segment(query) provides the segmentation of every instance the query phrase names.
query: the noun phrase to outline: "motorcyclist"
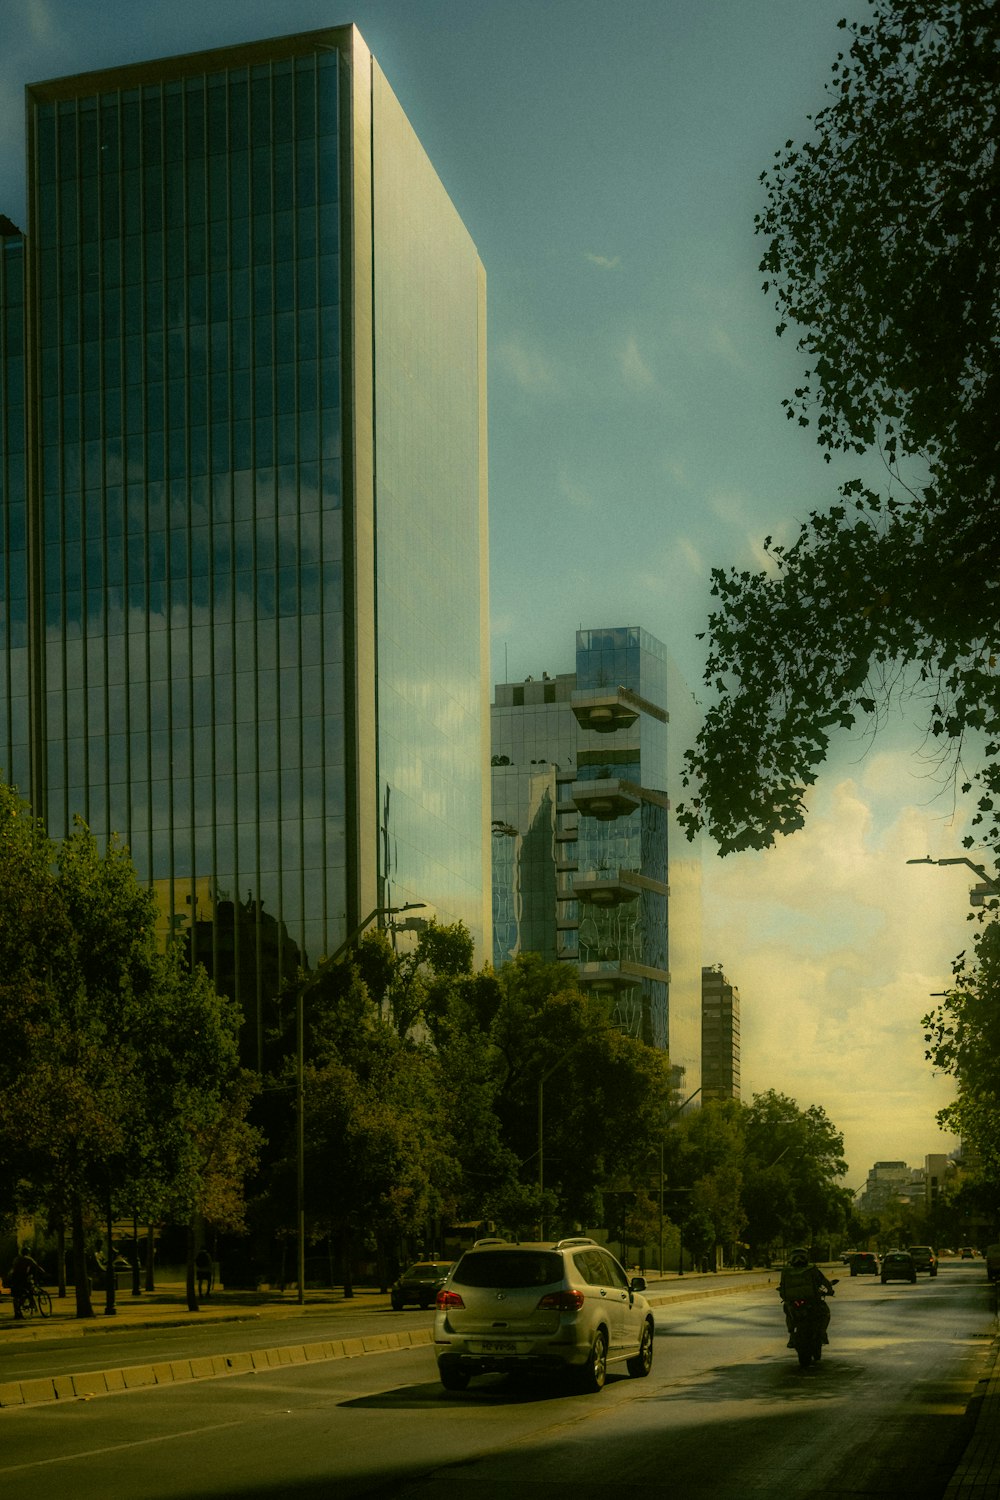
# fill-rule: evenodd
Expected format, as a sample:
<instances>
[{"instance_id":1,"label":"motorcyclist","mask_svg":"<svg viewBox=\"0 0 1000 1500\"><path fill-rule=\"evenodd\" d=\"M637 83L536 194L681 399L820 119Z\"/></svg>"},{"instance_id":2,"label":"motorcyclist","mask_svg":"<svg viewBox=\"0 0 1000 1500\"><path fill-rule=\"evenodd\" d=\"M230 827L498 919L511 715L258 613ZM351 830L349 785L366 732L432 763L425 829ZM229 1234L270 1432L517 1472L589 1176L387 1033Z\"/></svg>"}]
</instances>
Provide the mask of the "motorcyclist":
<instances>
[{"instance_id":1,"label":"motorcyclist","mask_svg":"<svg viewBox=\"0 0 1000 1500\"><path fill-rule=\"evenodd\" d=\"M823 1294L834 1295L834 1287L824 1274L818 1265L810 1262L807 1251L800 1247L792 1250L780 1275L778 1293L782 1301L789 1338L787 1348L794 1348L793 1332L795 1324L793 1303L805 1300L815 1305L821 1323L823 1344L828 1342L826 1330L830 1320L830 1311Z\"/></svg>"}]
</instances>

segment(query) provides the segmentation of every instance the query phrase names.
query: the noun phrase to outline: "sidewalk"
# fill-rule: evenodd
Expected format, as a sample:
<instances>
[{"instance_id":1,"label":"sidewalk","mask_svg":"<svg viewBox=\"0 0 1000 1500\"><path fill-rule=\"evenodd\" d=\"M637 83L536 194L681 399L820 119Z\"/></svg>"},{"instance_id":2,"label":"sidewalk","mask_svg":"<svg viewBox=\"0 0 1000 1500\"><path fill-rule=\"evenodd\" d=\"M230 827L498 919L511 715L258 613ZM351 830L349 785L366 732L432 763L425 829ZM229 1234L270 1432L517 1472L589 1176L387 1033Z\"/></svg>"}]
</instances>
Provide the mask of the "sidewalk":
<instances>
[{"instance_id":1,"label":"sidewalk","mask_svg":"<svg viewBox=\"0 0 1000 1500\"><path fill-rule=\"evenodd\" d=\"M1000 1492L1000 1357L1000 1339L994 1336L989 1355L987 1369L967 1412L971 1435L944 1496L944 1500L993 1500Z\"/></svg>"}]
</instances>

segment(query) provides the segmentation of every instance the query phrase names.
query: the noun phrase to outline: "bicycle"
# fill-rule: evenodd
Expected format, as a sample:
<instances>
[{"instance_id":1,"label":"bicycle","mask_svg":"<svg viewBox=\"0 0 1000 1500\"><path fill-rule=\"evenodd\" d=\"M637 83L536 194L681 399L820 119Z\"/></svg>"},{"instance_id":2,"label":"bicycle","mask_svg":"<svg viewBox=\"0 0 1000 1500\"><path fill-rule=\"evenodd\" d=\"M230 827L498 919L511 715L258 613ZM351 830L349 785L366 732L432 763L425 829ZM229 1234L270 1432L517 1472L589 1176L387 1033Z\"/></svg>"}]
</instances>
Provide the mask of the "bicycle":
<instances>
[{"instance_id":1,"label":"bicycle","mask_svg":"<svg viewBox=\"0 0 1000 1500\"><path fill-rule=\"evenodd\" d=\"M33 1317L36 1313L42 1318L50 1317L52 1310L52 1301L50 1293L44 1288L31 1283L20 1295L14 1294L14 1310L16 1317L19 1311L22 1316Z\"/></svg>"}]
</instances>

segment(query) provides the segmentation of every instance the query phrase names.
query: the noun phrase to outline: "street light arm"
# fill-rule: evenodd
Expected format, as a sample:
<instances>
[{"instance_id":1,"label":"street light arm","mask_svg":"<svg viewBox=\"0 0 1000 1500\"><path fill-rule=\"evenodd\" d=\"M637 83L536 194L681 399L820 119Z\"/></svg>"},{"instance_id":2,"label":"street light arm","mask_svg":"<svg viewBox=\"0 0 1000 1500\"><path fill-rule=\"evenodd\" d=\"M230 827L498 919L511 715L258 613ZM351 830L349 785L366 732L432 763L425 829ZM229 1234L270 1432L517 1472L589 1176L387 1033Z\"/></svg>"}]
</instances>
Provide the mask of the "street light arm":
<instances>
[{"instance_id":1,"label":"street light arm","mask_svg":"<svg viewBox=\"0 0 1000 1500\"><path fill-rule=\"evenodd\" d=\"M376 918L395 915L407 911L426 908L426 902L407 902L400 906L388 907L377 907L369 913L359 925L355 927L333 953L320 961L317 967L304 986L304 990L310 989L357 941Z\"/></svg>"},{"instance_id":2,"label":"street light arm","mask_svg":"<svg viewBox=\"0 0 1000 1500\"><path fill-rule=\"evenodd\" d=\"M948 857L935 859L928 855L920 858L908 859L906 864L925 864L941 866L964 865L973 871L990 889L995 894L1000 894L1000 883L995 876L990 876L982 865L977 864L965 856Z\"/></svg>"}]
</instances>

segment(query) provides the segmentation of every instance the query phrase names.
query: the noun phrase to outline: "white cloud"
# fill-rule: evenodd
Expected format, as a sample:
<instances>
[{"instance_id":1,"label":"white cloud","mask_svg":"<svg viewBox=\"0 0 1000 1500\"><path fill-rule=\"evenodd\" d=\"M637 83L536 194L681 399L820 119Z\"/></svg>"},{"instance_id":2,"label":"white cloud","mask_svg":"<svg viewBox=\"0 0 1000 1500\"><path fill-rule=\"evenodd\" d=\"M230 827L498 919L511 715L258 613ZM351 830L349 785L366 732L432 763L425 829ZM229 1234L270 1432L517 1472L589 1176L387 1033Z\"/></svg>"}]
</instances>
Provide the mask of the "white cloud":
<instances>
[{"instance_id":1,"label":"white cloud","mask_svg":"<svg viewBox=\"0 0 1000 1500\"><path fill-rule=\"evenodd\" d=\"M619 367L625 384L635 389L649 389L655 387L657 383L653 370L639 349L637 338L632 334L618 354Z\"/></svg>"},{"instance_id":2,"label":"white cloud","mask_svg":"<svg viewBox=\"0 0 1000 1500\"><path fill-rule=\"evenodd\" d=\"M565 469L560 469L558 481L558 492L561 497L566 500L577 510L592 511L595 507L596 501L593 492L568 473Z\"/></svg>"},{"instance_id":3,"label":"white cloud","mask_svg":"<svg viewBox=\"0 0 1000 1500\"><path fill-rule=\"evenodd\" d=\"M522 390L535 394L545 391L556 391L560 385L554 363L539 347L533 346L521 336L514 335L499 342L496 348L496 360L498 365Z\"/></svg>"},{"instance_id":4,"label":"white cloud","mask_svg":"<svg viewBox=\"0 0 1000 1500\"><path fill-rule=\"evenodd\" d=\"M585 259L593 265L602 269L616 269L621 263L621 256L609 257L602 255L589 252L585 252Z\"/></svg>"},{"instance_id":5,"label":"white cloud","mask_svg":"<svg viewBox=\"0 0 1000 1500\"><path fill-rule=\"evenodd\" d=\"M890 822L883 817L876 794L860 777L822 783L812 797L806 829L769 850L705 864L705 962L721 962L741 993L743 1097L772 1088L796 1098L801 1108L820 1103L845 1138L852 1187L859 1185L876 1159L904 1159L918 1166L928 1152L954 1149L955 1140L939 1131L934 1114L954 1096L950 1078L935 1077L925 1059L921 1019L933 1006L932 993L946 987L952 956L966 944L967 881L943 885L905 863L929 838L927 811L914 803L898 806ZM876 780L888 777L894 760L896 790L910 786L908 757L901 752L880 757Z\"/></svg>"}]
</instances>

